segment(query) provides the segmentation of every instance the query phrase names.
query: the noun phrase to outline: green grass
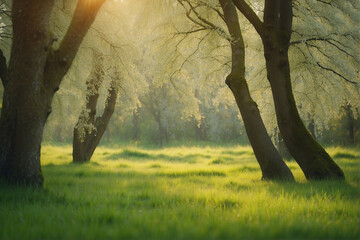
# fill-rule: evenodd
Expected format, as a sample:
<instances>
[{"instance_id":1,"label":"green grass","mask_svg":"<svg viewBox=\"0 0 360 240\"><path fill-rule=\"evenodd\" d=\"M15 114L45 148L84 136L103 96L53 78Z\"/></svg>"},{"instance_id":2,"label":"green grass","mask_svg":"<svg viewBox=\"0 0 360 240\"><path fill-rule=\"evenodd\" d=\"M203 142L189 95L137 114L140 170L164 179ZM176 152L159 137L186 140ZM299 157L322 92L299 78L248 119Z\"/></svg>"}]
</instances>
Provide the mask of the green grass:
<instances>
[{"instance_id":1,"label":"green grass","mask_svg":"<svg viewBox=\"0 0 360 240\"><path fill-rule=\"evenodd\" d=\"M71 163L71 146L48 146L42 147L42 162L45 181L45 190L28 189L0 186L0 240L11 239L359 239L359 162L359 153L356 149L338 148L329 148L328 152L342 168L346 175L346 182L329 181L307 182L295 161L287 162L296 177L296 183L260 181L261 173L250 148L241 146L221 147L174 147L163 149L150 149L131 147L116 149L101 147L97 149L91 163L82 165Z\"/></svg>"}]
</instances>

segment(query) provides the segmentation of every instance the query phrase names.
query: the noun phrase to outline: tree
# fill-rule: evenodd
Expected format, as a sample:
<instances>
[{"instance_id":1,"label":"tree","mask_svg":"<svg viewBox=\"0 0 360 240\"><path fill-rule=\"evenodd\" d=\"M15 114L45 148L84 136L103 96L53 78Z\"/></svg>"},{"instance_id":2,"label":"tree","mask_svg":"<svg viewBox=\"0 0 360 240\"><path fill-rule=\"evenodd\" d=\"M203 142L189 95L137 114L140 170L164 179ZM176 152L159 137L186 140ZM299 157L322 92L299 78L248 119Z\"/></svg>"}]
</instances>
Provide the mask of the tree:
<instances>
[{"instance_id":1,"label":"tree","mask_svg":"<svg viewBox=\"0 0 360 240\"><path fill-rule=\"evenodd\" d=\"M264 54L266 62L267 76L271 86L279 129L290 152L303 171L307 179L325 179L330 178L339 179L343 179L344 175L341 169L331 158L323 148L311 135L307 130L299 115L293 94L290 73L290 66L288 53L292 30L293 9L291 0L279 0L275 1L269 0L265 0L264 11L264 21L262 22L250 6L244 0L233 0L234 4L250 22L254 27L261 38L264 48Z\"/></svg>"},{"instance_id":2,"label":"tree","mask_svg":"<svg viewBox=\"0 0 360 240\"><path fill-rule=\"evenodd\" d=\"M49 31L50 16L54 8L54 0L39 1L31 0L27 1L13 0L12 7L13 37L10 61L4 84L3 108L0 123L0 178L9 182L37 186L43 186L43 178L40 163L40 150L44 126L51 111L51 105L54 94L58 91L62 79L69 69L84 38L105 0L90 1L86 0L79 0L69 26L59 46L55 49L52 44L57 40Z\"/></svg>"},{"instance_id":3,"label":"tree","mask_svg":"<svg viewBox=\"0 0 360 240\"><path fill-rule=\"evenodd\" d=\"M354 146L358 145L359 141L359 136L360 136L359 132L360 130L359 126L360 120L359 109L353 109L351 105L348 101L344 99L343 103L336 115L331 119L330 123L331 123L328 129L324 129L322 133L322 138L323 136L325 142L332 144L338 144L346 146Z\"/></svg>"},{"instance_id":4,"label":"tree","mask_svg":"<svg viewBox=\"0 0 360 240\"><path fill-rule=\"evenodd\" d=\"M102 61L104 57L94 51L93 55L94 61L93 71L91 73L87 82L86 105L80 114L77 124L74 128L73 145L73 161L78 163L89 162L104 133L111 118L114 112L119 89L119 85L117 82L117 78L119 78L119 72L115 72L117 76L113 76L107 91L107 96L103 112L101 116L96 116L100 88L103 84L105 72L104 71L104 67Z\"/></svg>"},{"instance_id":5,"label":"tree","mask_svg":"<svg viewBox=\"0 0 360 240\"><path fill-rule=\"evenodd\" d=\"M224 19L230 34L232 37L231 43L232 55L232 67L231 72L226 79L226 83L233 93L243 118L248 137L253 148L257 160L261 168L264 179L280 179L293 180L294 178L290 170L286 165L271 141L264 124L262 121L259 110L256 103L252 99L245 78L245 47L240 27L236 9L231 0L219 0L219 1L224 13Z\"/></svg>"},{"instance_id":6,"label":"tree","mask_svg":"<svg viewBox=\"0 0 360 240\"><path fill-rule=\"evenodd\" d=\"M247 134L254 152L263 174L262 178L266 180L277 179L294 180L293 175L282 159L272 142L268 134L262 119L257 105L251 97L245 76L245 46L242 35L238 18L235 7L231 1L223 0L219 0L223 13L218 10L214 4L206 3L202 1L194 2L186 0L178 1L186 10L186 17L199 29L193 29L185 34L190 34L194 32L212 30L216 32L223 38L227 39L231 46L231 72L226 78L226 83L232 92L241 114ZM202 15L201 8L204 6L215 12L220 17L227 27L229 35L222 28L218 26L212 21Z\"/></svg>"},{"instance_id":7,"label":"tree","mask_svg":"<svg viewBox=\"0 0 360 240\"><path fill-rule=\"evenodd\" d=\"M167 143L169 142L169 127L167 123L165 115L170 106L174 105L173 99L169 98L170 86L168 85L155 86L150 79L149 88L149 92L143 96L139 98L142 105L153 117L157 124L158 130L158 140L161 146L163 146L164 142Z\"/></svg>"}]
</instances>

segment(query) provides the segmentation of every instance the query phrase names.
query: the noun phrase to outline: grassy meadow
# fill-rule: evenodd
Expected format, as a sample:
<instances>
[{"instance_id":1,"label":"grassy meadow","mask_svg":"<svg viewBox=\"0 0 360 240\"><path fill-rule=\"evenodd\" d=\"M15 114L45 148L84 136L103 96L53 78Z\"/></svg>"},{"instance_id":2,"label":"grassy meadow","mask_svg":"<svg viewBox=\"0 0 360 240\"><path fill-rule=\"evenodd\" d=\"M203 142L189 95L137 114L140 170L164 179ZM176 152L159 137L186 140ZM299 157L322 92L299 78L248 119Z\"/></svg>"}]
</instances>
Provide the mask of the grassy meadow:
<instances>
[{"instance_id":1,"label":"grassy meadow","mask_svg":"<svg viewBox=\"0 0 360 240\"><path fill-rule=\"evenodd\" d=\"M42 148L42 167L45 183L45 190L17 188L4 186L0 186L0 239L178 239L359 239L359 184L360 180L359 167L360 160L358 150L337 147L327 149L346 174L346 182L331 181L307 182L297 164L293 161L287 162L296 179L296 183L272 182L261 181L261 172L250 147L239 146L205 147L173 147L161 149L130 147L112 148L98 147L90 164L72 164L71 146L55 146L47 145Z\"/></svg>"}]
</instances>

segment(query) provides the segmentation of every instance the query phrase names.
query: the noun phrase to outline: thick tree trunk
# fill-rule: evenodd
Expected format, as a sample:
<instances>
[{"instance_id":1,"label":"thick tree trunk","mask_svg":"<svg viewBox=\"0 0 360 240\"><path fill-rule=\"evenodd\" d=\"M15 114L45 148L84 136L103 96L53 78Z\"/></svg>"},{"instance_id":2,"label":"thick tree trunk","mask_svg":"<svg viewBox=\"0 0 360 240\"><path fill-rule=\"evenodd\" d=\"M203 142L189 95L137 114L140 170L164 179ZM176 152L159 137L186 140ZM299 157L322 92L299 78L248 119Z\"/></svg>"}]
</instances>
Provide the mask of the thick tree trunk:
<instances>
[{"instance_id":1,"label":"thick tree trunk","mask_svg":"<svg viewBox=\"0 0 360 240\"><path fill-rule=\"evenodd\" d=\"M249 20L263 41L266 64L268 75L273 95L279 128L289 151L300 166L304 173L307 179L325 179L330 178L343 179L344 175L342 171L330 157L322 147L310 134L307 130L302 121L297 110L291 86L290 71L288 52L292 30L292 0L266 0L264 11L264 22L262 22L248 4L243 0L232 0L245 17Z\"/></svg>"},{"instance_id":2,"label":"thick tree trunk","mask_svg":"<svg viewBox=\"0 0 360 240\"><path fill-rule=\"evenodd\" d=\"M345 178L342 171L321 146L311 135L307 130L302 121L297 110L292 91L289 68L289 64L287 58L287 54L280 57L278 53L273 53L267 60L268 78L269 78L273 95L279 128L286 144L290 152L303 171L307 179Z\"/></svg>"},{"instance_id":3,"label":"thick tree trunk","mask_svg":"<svg viewBox=\"0 0 360 240\"><path fill-rule=\"evenodd\" d=\"M118 91L118 86L116 86L115 80L112 81L109 90L103 113L101 116L96 117L97 102L99 97L99 90L103 80L104 73L102 69L102 65L97 61L102 58L95 53L94 58L96 63L90 79L87 83L87 101L85 109L80 114L78 122L74 128L73 145L73 162L80 163L89 162L104 133L111 118L114 112Z\"/></svg>"},{"instance_id":4,"label":"thick tree trunk","mask_svg":"<svg viewBox=\"0 0 360 240\"><path fill-rule=\"evenodd\" d=\"M257 160L261 168L263 176L263 179L272 179L295 180L290 170L286 165L277 151L270 138L263 123L258 107L251 97L245 78L245 48L235 7L231 0L219 0L224 12L224 18L230 34L234 38L231 40L232 56L232 69L231 74L227 77L226 82L233 93L242 116L247 134Z\"/></svg>"},{"instance_id":5,"label":"thick tree trunk","mask_svg":"<svg viewBox=\"0 0 360 240\"><path fill-rule=\"evenodd\" d=\"M72 22L69 27L66 34L57 50L51 50L53 41L49 33L49 19L53 8L54 0L45 0L41 1L31 0L13 0L12 5L13 39L9 68L3 81L4 85L3 107L0 122L0 179L11 183L38 186L42 186L43 182L40 161L40 151L44 125L51 111L51 105L53 97L63 77L69 69L83 39L104 0L90 3L86 0L79 0Z\"/></svg>"},{"instance_id":6,"label":"thick tree trunk","mask_svg":"<svg viewBox=\"0 0 360 240\"><path fill-rule=\"evenodd\" d=\"M341 179L345 178L343 172L322 147L311 135L306 128L299 115L296 105L292 90L290 74L290 67L288 55L288 49L291 35L292 19L292 0L287 0L280 3L266 0L265 4L264 19L264 24L266 28L266 34L262 37L268 77L273 95L277 119L280 130L288 149L303 171L307 179L326 179L328 178Z\"/></svg>"},{"instance_id":7,"label":"thick tree trunk","mask_svg":"<svg viewBox=\"0 0 360 240\"><path fill-rule=\"evenodd\" d=\"M40 165L40 149L43 131L44 126L51 107L52 94L45 89L43 84L44 68L47 60L48 50L46 47L49 41L48 26L48 21L54 1L19 1L13 1L13 9L12 13L13 23L13 41L9 66L4 87L3 105L2 114L0 122L0 177L9 182L42 186L43 180Z\"/></svg>"}]
</instances>

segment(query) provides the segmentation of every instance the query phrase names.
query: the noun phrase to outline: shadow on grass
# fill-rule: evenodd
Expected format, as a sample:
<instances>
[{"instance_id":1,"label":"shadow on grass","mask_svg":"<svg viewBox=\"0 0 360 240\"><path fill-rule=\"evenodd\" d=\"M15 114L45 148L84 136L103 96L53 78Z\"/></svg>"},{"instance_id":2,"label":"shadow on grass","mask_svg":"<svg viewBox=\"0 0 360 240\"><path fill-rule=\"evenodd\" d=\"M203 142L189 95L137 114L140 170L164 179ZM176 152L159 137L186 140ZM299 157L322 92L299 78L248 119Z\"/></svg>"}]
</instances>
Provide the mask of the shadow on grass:
<instances>
[{"instance_id":1,"label":"shadow on grass","mask_svg":"<svg viewBox=\"0 0 360 240\"><path fill-rule=\"evenodd\" d=\"M345 152L339 152L337 153L336 153L332 156L335 158L341 158L354 159L358 159L359 157L359 155L353 153Z\"/></svg>"},{"instance_id":2,"label":"shadow on grass","mask_svg":"<svg viewBox=\"0 0 360 240\"><path fill-rule=\"evenodd\" d=\"M258 167L254 167L245 165L237 168L235 168L230 171L235 172L255 172L260 171L260 168Z\"/></svg>"},{"instance_id":3,"label":"shadow on grass","mask_svg":"<svg viewBox=\"0 0 360 240\"><path fill-rule=\"evenodd\" d=\"M64 195L58 195L53 193L46 189L40 188L34 188L22 186L17 186L5 184L1 183L0 192L0 204L6 204L10 203L16 205L36 204L39 205L58 205L56 206L64 205L68 205L69 203Z\"/></svg>"},{"instance_id":4,"label":"shadow on grass","mask_svg":"<svg viewBox=\"0 0 360 240\"><path fill-rule=\"evenodd\" d=\"M273 181L269 184L268 188L269 192L275 196L288 195L294 197L300 197L310 199L316 196L320 196L325 197L329 199L341 198L355 200L359 199L360 190L345 181L331 180L325 180L323 181L311 181L304 183L295 182Z\"/></svg>"},{"instance_id":5,"label":"shadow on grass","mask_svg":"<svg viewBox=\"0 0 360 240\"><path fill-rule=\"evenodd\" d=\"M183 162L194 163L196 162L198 158L208 158L212 157L210 155L198 154L191 154L181 155L181 154L176 156L164 154L151 154L137 150L125 149L120 152L108 155L105 159L110 160L124 159L139 160L159 160L173 162Z\"/></svg>"},{"instance_id":6,"label":"shadow on grass","mask_svg":"<svg viewBox=\"0 0 360 240\"><path fill-rule=\"evenodd\" d=\"M255 154L251 151L252 150L248 151L245 150L241 151L226 150L221 152L223 154L236 155L234 156L238 157L242 155L247 154L253 155Z\"/></svg>"},{"instance_id":7,"label":"shadow on grass","mask_svg":"<svg viewBox=\"0 0 360 240\"><path fill-rule=\"evenodd\" d=\"M221 171L207 170L196 170L182 171L160 172L145 172L137 171L131 168L126 164L120 164L117 168L121 171L110 171L102 169L97 169L96 165L91 168L87 168L91 163L80 164L74 163L67 163L69 164L55 165L51 164L43 166L43 168L49 175L54 176L82 178L105 177L129 178L140 177L140 178L149 177L164 177L168 178L195 177L227 177L226 173ZM152 164L149 168L161 168L162 166L158 164Z\"/></svg>"},{"instance_id":8,"label":"shadow on grass","mask_svg":"<svg viewBox=\"0 0 360 240\"><path fill-rule=\"evenodd\" d=\"M165 177L172 178L177 178L193 176L208 177L224 177L227 175L223 172L217 171L207 171L201 170L203 171L193 171L179 172L175 172L159 173L155 175Z\"/></svg>"}]
</instances>

